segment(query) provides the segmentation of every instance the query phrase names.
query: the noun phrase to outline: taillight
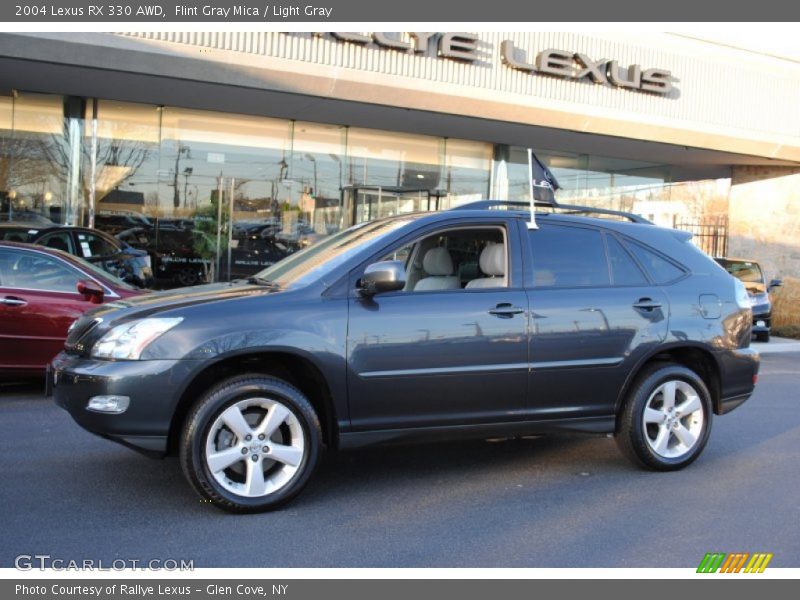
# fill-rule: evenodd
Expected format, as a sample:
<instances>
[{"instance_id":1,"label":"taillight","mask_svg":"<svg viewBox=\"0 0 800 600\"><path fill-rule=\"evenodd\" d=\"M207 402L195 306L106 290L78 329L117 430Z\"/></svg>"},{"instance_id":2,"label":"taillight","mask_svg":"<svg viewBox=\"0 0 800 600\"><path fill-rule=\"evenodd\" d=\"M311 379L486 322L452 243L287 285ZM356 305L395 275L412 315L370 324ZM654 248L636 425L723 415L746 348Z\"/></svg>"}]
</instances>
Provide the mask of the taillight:
<instances>
[{"instance_id":1,"label":"taillight","mask_svg":"<svg viewBox=\"0 0 800 600\"><path fill-rule=\"evenodd\" d=\"M746 288L744 284L741 280L734 278L735 290L735 294L736 302L739 307L743 309L752 309L752 303Z\"/></svg>"}]
</instances>

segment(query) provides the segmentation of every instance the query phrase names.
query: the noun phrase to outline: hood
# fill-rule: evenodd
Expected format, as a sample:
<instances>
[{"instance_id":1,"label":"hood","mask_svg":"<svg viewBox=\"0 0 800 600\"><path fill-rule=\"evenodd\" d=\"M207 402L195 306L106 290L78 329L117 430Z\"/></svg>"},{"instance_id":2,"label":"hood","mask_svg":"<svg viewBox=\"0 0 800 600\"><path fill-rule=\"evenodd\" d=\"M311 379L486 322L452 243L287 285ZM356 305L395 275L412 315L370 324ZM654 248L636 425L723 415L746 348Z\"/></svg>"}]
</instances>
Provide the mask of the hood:
<instances>
[{"instance_id":1,"label":"hood","mask_svg":"<svg viewBox=\"0 0 800 600\"><path fill-rule=\"evenodd\" d=\"M120 317L141 318L165 311L212 302L231 300L236 298L249 297L279 292L276 288L240 283L215 283L210 284L151 293L122 299L107 303L88 313L92 318L103 317L115 312L120 313L112 317L116 319Z\"/></svg>"},{"instance_id":2,"label":"hood","mask_svg":"<svg viewBox=\"0 0 800 600\"><path fill-rule=\"evenodd\" d=\"M69 331L65 346L67 351L80 353L84 351L86 342L92 340L117 322L148 317L166 311L208 303L224 301L269 294L280 293L281 289L243 283L217 283L152 293L117 300L102 305L86 313L72 325Z\"/></svg>"}]
</instances>

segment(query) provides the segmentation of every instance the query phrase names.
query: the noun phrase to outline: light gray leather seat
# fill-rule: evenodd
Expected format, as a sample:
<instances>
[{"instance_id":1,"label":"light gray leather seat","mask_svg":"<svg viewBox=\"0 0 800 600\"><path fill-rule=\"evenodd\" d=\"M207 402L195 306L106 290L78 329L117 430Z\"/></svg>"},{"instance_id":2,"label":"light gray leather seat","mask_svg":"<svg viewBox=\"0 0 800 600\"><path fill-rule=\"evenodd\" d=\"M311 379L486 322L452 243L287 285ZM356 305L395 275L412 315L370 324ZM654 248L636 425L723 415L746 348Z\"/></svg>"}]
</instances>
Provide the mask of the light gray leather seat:
<instances>
[{"instance_id":1,"label":"light gray leather seat","mask_svg":"<svg viewBox=\"0 0 800 600\"><path fill-rule=\"evenodd\" d=\"M453 264L452 259L447 249L442 247L435 247L426 252L423 259L423 270L429 275L415 284L414 291L440 290L453 289L460 289L460 283L459 278L453 274Z\"/></svg>"},{"instance_id":2,"label":"light gray leather seat","mask_svg":"<svg viewBox=\"0 0 800 600\"><path fill-rule=\"evenodd\" d=\"M486 246L481 253L479 260L481 271L488 276L486 277L475 279L469 282L466 287L468 289L501 287L505 287L506 256L504 244L492 244Z\"/></svg>"}]
</instances>

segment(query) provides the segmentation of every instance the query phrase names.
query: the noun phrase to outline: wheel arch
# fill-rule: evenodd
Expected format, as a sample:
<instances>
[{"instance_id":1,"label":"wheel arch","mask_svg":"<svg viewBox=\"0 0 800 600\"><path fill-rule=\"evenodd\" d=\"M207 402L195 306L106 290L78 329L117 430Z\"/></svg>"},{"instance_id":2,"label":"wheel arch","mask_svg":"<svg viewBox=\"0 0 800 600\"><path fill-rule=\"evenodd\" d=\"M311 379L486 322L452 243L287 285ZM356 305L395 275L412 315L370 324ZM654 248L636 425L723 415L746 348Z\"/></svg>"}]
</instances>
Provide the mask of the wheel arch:
<instances>
[{"instance_id":1,"label":"wheel arch","mask_svg":"<svg viewBox=\"0 0 800 600\"><path fill-rule=\"evenodd\" d=\"M681 365L694 372L702 379L710 393L713 407L715 414L721 414L721 366L715 354L707 348L699 344L676 344L667 346L661 346L642 358L636 366L629 374L618 396L615 406L615 413L619 418L631 389L639 378L644 369L655 363L663 362Z\"/></svg>"},{"instance_id":2,"label":"wheel arch","mask_svg":"<svg viewBox=\"0 0 800 600\"><path fill-rule=\"evenodd\" d=\"M180 441L180 433L189 412L200 396L211 386L220 381L236 375L251 373L267 375L283 379L300 390L308 399L319 417L325 445L334 448L338 446L338 417L330 385L319 366L306 355L287 349L252 349L220 356L203 366L192 378L182 392L176 405L169 427L167 448L170 455L174 455L177 451Z\"/></svg>"}]
</instances>

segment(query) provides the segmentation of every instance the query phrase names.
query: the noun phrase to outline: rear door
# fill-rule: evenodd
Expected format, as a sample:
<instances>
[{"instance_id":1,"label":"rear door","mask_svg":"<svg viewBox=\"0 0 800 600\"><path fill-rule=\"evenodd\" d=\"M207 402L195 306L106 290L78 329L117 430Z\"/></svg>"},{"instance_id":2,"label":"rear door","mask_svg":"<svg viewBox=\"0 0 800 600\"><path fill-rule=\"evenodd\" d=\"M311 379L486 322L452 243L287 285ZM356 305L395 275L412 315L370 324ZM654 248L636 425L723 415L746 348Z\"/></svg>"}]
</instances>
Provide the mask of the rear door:
<instances>
[{"instance_id":1,"label":"rear door","mask_svg":"<svg viewBox=\"0 0 800 600\"><path fill-rule=\"evenodd\" d=\"M527 232L528 250L532 267L527 272L526 286L531 305L530 372L529 380L528 411L532 416L562 418L609 415L613 410L620 390L629 372L642 356L667 337L669 306L666 294L652 282L621 240L612 232L589 226L543 224L540 229Z\"/></svg>"},{"instance_id":2,"label":"rear door","mask_svg":"<svg viewBox=\"0 0 800 600\"><path fill-rule=\"evenodd\" d=\"M0 369L27 370L41 370L62 349L69 325L84 312L93 305L77 293L77 282L84 277L81 273L61 260L41 252L7 248L0 248Z\"/></svg>"}]
</instances>

